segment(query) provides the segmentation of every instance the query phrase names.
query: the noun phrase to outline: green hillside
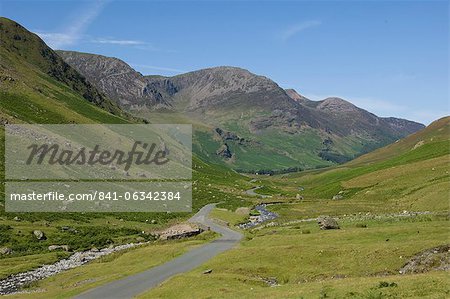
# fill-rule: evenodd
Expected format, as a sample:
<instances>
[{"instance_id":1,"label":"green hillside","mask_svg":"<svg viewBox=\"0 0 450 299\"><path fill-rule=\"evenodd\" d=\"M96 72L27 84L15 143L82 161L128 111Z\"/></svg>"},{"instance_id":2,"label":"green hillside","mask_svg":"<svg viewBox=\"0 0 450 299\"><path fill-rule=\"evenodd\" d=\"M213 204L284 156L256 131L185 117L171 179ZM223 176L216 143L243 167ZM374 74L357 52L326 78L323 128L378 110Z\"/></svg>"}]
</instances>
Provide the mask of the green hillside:
<instances>
[{"instance_id":1,"label":"green hillside","mask_svg":"<svg viewBox=\"0 0 450 299\"><path fill-rule=\"evenodd\" d=\"M333 135L327 132L327 112L320 112L323 123L314 128L310 126L292 134L283 113L270 114L271 105L256 122L238 114L238 106L225 110L218 104L219 113L208 115L209 120L214 119L223 131L201 116L182 112L141 111L137 116L146 117L153 123L193 123L195 129L193 167L193 211L211 202L220 203L212 215L245 235L238 246L213 258L193 271L174 277L157 287L140 295L141 298L175 298L181 295L196 298L444 298L450 294L447 273L438 268L441 256L432 255L421 272L400 275L399 270L416 254L448 243L448 222L450 179L450 117L437 120L426 128L394 143L339 166L270 176L262 175L243 176L231 169L259 170L270 164L271 170L292 167L310 168L334 164L318 155L330 141L335 143L326 154L348 158L406 135L392 130L390 120L384 120L390 131L388 139L380 128L370 126L373 135L359 139L337 131L353 129L347 118ZM184 221L193 214L184 213L4 213L4 186L2 182L0 190L0 248L9 248L8 253L0 253L0 279L58 261L74 252L118 244L151 241L148 245L110 255L27 286L30 292L13 295L9 298L69 298L95 286L145 270L167 261L215 237L210 231L188 240L156 241L152 233L173 224ZM37 36L11 20L0 18L0 121L2 125L10 123L133 123L140 120L130 116L64 61ZM267 207L279 217L253 229L243 230L233 225L250 220L255 211L251 207L260 202L275 203ZM320 230L314 217L327 215L337 218L340 230ZM0 174L4 181L4 126L0 130ZM236 157L225 159L216 153L225 143ZM342 109L349 106L341 100L333 99L316 104L329 108L337 103ZM262 126L268 119L274 124L255 133L248 130L250 125ZM49 250L49 245L68 244L70 252ZM289 108L295 106L277 86L276 91ZM270 197L251 196L246 190L262 185L256 192ZM310 123L315 123L309 101L302 111L311 116ZM34 229L44 231L46 240L38 240L33 234ZM192 79L188 76L181 83L190 88ZM154 78L153 84L167 83L164 78ZM296 124L304 125L303 115L299 113ZM223 110L234 114L232 123ZM251 83L255 76L247 74ZM248 105L257 103L257 96ZM351 106L358 114L363 112ZM177 99L182 103L182 93Z\"/></svg>"},{"instance_id":2,"label":"green hillside","mask_svg":"<svg viewBox=\"0 0 450 299\"><path fill-rule=\"evenodd\" d=\"M0 154L2 158L0 165L1 177L4 178L4 124L15 123L63 124L68 123L134 123L140 120L124 112L114 103L102 94L81 75L67 64L37 36L11 20L0 18L0 118L2 126L0 132ZM4 183L0 188L0 248L7 247L12 249L13 253L9 255L0 255L0 278L20 271L25 271L44 263L51 263L69 254L62 252L49 252L47 248L53 244L67 244L75 251L135 241L144 238L150 238L150 234L142 234L142 231L151 231L165 226L169 223L188 218L190 213L117 213L113 214L75 213L4 213ZM195 211L210 201L225 201L224 206L243 205L248 204L245 200L237 199L228 192L236 189L236 186L247 186L247 182L238 174L225 167L206 164L194 156L193 161L194 200L193 205ZM32 236L32 231L37 229L44 231L48 239L41 242ZM74 227L81 232L76 235L61 231L62 226ZM112 226L104 225L111 222Z\"/></svg>"},{"instance_id":3,"label":"green hillside","mask_svg":"<svg viewBox=\"0 0 450 299\"><path fill-rule=\"evenodd\" d=\"M256 175L254 185L265 186L259 191L271 194L271 198L258 200L280 203L268 207L280 216L271 223L255 229L245 231L246 238L239 247L210 260L199 269L174 277L159 287L142 294L139 298L161 298L176 297L177 293L187 293L196 298L209 298L212 292L215 298L383 298L447 298L450 291L448 287L448 273L449 255L448 251L441 253L435 248L448 248L448 218L450 194L450 116L436 121L424 129L404 139L338 167L269 177ZM320 230L314 217L327 214L337 219L340 230ZM230 221L238 216L234 210L220 210L214 216ZM399 274L404 265L413 265L409 273ZM205 269L213 269L213 274L206 276L202 274Z\"/></svg>"},{"instance_id":4,"label":"green hillside","mask_svg":"<svg viewBox=\"0 0 450 299\"><path fill-rule=\"evenodd\" d=\"M37 36L28 31L18 24L5 18L0 18L0 100L0 116L3 122L70 123L91 123L95 122L112 123L124 123L128 121L123 118L125 114L115 104L100 93L79 74L67 64Z\"/></svg>"},{"instance_id":5,"label":"green hillside","mask_svg":"<svg viewBox=\"0 0 450 299\"><path fill-rule=\"evenodd\" d=\"M432 123L424 129L418 132L400 140L392 144L374 151L368 154L362 156L348 163L348 165L358 165L375 163L383 160L387 160L402 155L409 156L409 153L415 153L418 159L425 159L428 157L443 155L442 151L445 151L445 144L448 144L450 133L450 117L444 117ZM417 149L423 146L425 147L421 151L417 151Z\"/></svg>"},{"instance_id":6,"label":"green hillside","mask_svg":"<svg viewBox=\"0 0 450 299\"><path fill-rule=\"evenodd\" d=\"M326 170L309 171L300 173L280 176L267 180L267 185L273 189L290 195L300 194L313 205L319 202L323 204L317 213L327 206L332 207L337 206L348 209L352 212L359 211L377 211L378 209L386 211L419 210L448 210L449 171L450 159L450 117L446 117L432 123L426 128L395 143L360 157L346 164ZM342 195L342 200L331 200L336 195ZM424 196L427 194L433 194L433 196ZM300 191L299 187L305 190ZM335 213L340 213L336 209Z\"/></svg>"}]
</instances>

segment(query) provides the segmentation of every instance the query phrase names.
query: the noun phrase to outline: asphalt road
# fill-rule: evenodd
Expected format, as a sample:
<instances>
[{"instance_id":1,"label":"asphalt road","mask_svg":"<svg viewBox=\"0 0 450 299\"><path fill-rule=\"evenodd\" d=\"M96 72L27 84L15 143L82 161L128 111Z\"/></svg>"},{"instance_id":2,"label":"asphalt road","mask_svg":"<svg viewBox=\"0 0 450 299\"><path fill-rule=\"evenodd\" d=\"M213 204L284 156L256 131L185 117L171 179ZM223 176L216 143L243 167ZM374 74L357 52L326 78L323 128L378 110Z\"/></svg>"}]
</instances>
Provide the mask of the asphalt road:
<instances>
[{"instance_id":1,"label":"asphalt road","mask_svg":"<svg viewBox=\"0 0 450 299\"><path fill-rule=\"evenodd\" d=\"M272 196L268 195L265 195L256 193L255 191L259 189L263 188L263 186L258 186L256 187L255 187L251 189L245 191L247 195L253 196L257 196L263 198L268 198Z\"/></svg>"},{"instance_id":2,"label":"asphalt road","mask_svg":"<svg viewBox=\"0 0 450 299\"><path fill-rule=\"evenodd\" d=\"M188 221L208 226L211 230L222 235L222 237L200 247L195 248L180 256L168 262L145 271L104 285L90 290L74 297L78 299L121 299L132 298L139 294L152 288L171 277L177 274L189 271L199 266L213 257L233 247L242 238L242 234L220 225L213 222L207 216L216 204L210 204L205 206Z\"/></svg>"}]
</instances>

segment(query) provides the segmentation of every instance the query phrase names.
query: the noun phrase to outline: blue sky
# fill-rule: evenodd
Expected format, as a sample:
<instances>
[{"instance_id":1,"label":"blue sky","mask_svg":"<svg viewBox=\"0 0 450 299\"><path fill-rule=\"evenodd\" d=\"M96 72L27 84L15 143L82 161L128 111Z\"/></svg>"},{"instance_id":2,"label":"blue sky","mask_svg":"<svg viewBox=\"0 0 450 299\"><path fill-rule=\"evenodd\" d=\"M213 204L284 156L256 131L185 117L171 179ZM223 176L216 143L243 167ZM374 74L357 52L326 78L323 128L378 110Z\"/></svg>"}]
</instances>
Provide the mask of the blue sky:
<instances>
[{"instance_id":1,"label":"blue sky","mask_svg":"<svg viewBox=\"0 0 450 299\"><path fill-rule=\"evenodd\" d=\"M318 1L312 2L300 1L104 1L15 1L1 0L0 14L16 21L39 35L53 48L95 53L122 59L144 74L173 75L202 68L223 65L238 66L272 79L285 88L293 88L315 101L330 96L339 96L378 115L402 117L426 123L449 114L449 1Z\"/></svg>"}]
</instances>

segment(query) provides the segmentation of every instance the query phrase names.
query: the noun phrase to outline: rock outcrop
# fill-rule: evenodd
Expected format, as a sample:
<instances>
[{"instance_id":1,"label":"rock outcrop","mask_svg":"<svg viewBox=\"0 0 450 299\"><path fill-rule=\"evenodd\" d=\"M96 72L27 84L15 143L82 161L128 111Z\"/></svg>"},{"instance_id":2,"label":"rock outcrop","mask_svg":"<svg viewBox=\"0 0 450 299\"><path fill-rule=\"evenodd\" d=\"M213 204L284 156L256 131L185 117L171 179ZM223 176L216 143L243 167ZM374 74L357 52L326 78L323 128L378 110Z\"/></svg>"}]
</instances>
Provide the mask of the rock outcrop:
<instances>
[{"instance_id":1,"label":"rock outcrop","mask_svg":"<svg viewBox=\"0 0 450 299\"><path fill-rule=\"evenodd\" d=\"M179 224L170 227L162 232L158 233L160 241L161 240L165 240L180 239L197 235L203 232L203 228L193 224Z\"/></svg>"},{"instance_id":2,"label":"rock outcrop","mask_svg":"<svg viewBox=\"0 0 450 299\"><path fill-rule=\"evenodd\" d=\"M46 238L45 233L40 230L35 230L34 229L33 234L38 240L45 240Z\"/></svg>"},{"instance_id":3,"label":"rock outcrop","mask_svg":"<svg viewBox=\"0 0 450 299\"><path fill-rule=\"evenodd\" d=\"M440 246L425 250L419 253L414 256L400 269L399 274L407 274L422 273L427 272L433 270L439 270L450 271L450 244Z\"/></svg>"},{"instance_id":4,"label":"rock outcrop","mask_svg":"<svg viewBox=\"0 0 450 299\"><path fill-rule=\"evenodd\" d=\"M319 217L318 217L317 221L321 230L340 229L340 228L337 222L334 218L327 216L321 216Z\"/></svg>"},{"instance_id":5,"label":"rock outcrop","mask_svg":"<svg viewBox=\"0 0 450 299\"><path fill-rule=\"evenodd\" d=\"M232 154L230 150L228 145L225 142L216 152L217 155L227 159L230 159L232 156Z\"/></svg>"}]
</instances>

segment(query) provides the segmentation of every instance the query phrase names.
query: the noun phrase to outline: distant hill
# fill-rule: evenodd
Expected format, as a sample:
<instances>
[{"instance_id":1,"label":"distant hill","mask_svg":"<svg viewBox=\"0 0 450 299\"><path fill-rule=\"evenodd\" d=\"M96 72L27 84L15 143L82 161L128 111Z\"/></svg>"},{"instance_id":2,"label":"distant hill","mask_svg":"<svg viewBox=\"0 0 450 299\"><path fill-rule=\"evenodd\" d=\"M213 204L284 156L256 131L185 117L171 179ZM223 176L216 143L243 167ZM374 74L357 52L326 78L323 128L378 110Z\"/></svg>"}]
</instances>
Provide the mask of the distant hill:
<instances>
[{"instance_id":1,"label":"distant hill","mask_svg":"<svg viewBox=\"0 0 450 299\"><path fill-rule=\"evenodd\" d=\"M210 68L170 77L156 76L144 76L119 59L92 54L64 51L57 51L65 61L81 73L99 89L124 108L137 115L145 117L152 121L160 121L166 119L202 124L196 131L194 150L207 161L227 164L235 169L249 172L269 170L285 171L320 167L345 162L362 154L393 142L423 128L422 124L402 119L378 117L340 98L329 98L322 101L312 101L292 90L284 90L268 78L256 75L244 69L226 66Z\"/></svg>"},{"instance_id":2,"label":"distant hill","mask_svg":"<svg viewBox=\"0 0 450 299\"><path fill-rule=\"evenodd\" d=\"M420 157L422 159L429 157L442 155L442 153L448 152L450 148L446 151L445 146L450 147L449 138L450 140L450 116L446 116L433 122L424 129L419 131L414 134L407 136L407 137L385 147L376 150L360 157L347 164L352 165L372 164L381 161L394 158L401 155L407 155L410 153L416 153L420 150L421 152L428 148L428 153Z\"/></svg>"},{"instance_id":3,"label":"distant hill","mask_svg":"<svg viewBox=\"0 0 450 299\"><path fill-rule=\"evenodd\" d=\"M282 178L278 177L274 178L281 181L284 186L305 186L302 196L309 199L324 199L328 201L337 197L355 209L361 208L367 211L375 208L378 212L385 211L448 211L449 205L450 175L450 115L435 121L425 128L394 143L361 156L354 160L337 167L329 169L311 171L293 174ZM295 188L292 192L299 192ZM334 206L332 200L330 204Z\"/></svg>"}]
</instances>

